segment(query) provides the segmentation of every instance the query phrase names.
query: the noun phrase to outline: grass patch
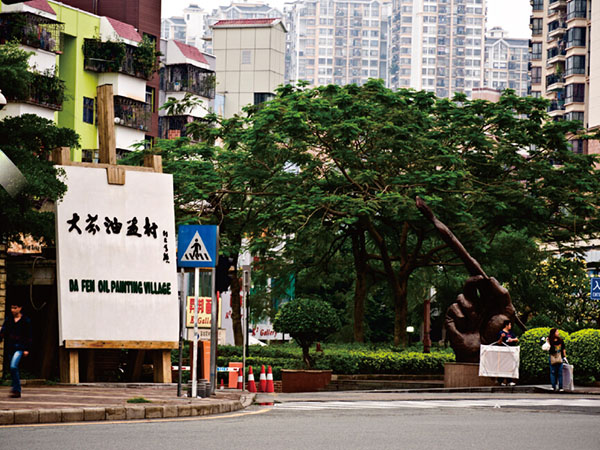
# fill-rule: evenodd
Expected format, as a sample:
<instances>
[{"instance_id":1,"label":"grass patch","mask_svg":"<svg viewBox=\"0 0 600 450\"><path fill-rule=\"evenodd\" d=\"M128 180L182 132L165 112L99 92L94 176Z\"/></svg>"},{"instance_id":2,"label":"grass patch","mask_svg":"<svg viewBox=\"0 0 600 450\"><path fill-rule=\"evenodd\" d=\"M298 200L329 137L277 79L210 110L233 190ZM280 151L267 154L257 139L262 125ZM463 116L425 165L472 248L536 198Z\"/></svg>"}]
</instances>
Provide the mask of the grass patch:
<instances>
[{"instance_id":1,"label":"grass patch","mask_svg":"<svg viewBox=\"0 0 600 450\"><path fill-rule=\"evenodd\" d=\"M143 397L135 397L130 399L129 400L128 398L127 403L132 403L136 404L143 403L152 403L152 401L148 400Z\"/></svg>"}]
</instances>

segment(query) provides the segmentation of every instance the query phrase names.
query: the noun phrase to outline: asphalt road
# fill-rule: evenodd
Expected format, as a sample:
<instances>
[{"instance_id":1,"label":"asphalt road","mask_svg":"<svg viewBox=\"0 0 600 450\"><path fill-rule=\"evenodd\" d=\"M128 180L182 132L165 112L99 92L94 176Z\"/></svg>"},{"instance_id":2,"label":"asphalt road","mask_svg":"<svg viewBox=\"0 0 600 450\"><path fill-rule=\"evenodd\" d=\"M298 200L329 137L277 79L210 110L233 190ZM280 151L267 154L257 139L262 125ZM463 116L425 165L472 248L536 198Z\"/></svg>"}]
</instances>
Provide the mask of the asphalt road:
<instances>
[{"instance_id":1,"label":"asphalt road","mask_svg":"<svg viewBox=\"0 0 600 450\"><path fill-rule=\"evenodd\" d=\"M19 426L0 428L0 448L39 449L175 449L343 449L466 449L489 450L548 449L600 450L600 401L595 399L534 399L503 401L498 399L436 400L412 401L297 402L288 402L271 406L254 406L244 411L225 415L167 421Z\"/></svg>"}]
</instances>

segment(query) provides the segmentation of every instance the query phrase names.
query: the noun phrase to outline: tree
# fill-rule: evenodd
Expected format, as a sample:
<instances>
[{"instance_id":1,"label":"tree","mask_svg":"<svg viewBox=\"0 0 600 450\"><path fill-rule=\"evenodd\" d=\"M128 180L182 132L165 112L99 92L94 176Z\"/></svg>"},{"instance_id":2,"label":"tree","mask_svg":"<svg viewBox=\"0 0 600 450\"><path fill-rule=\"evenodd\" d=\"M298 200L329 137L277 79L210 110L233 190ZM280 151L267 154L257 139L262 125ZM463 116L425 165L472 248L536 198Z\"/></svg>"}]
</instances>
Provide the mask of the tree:
<instances>
[{"instance_id":1,"label":"tree","mask_svg":"<svg viewBox=\"0 0 600 450\"><path fill-rule=\"evenodd\" d=\"M283 306L274 318L273 325L276 332L287 333L301 346L303 353L303 359L307 369L312 367L313 360L309 353L309 350L313 343L324 339L340 327L340 322L333 308L326 302L319 300L303 298L296 298Z\"/></svg>"},{"instance_id":2,"label":"tree","mask_svg":"<svg viewBox=\"0 0 600 450\"><path fill-rule=\"evenodd\" d=\"M458 263L454 257L415 208L414 199L418 195L425 199L441 220L448 224L467 247L485 253L500 231L511 228L543 242L561 243L578 237L595 235L599 228L600 185L595 156L573 154L565 136L578 131L577 123L548 121L545 99L518 98L508 91L497 104L458 95L452 100L435 98L431 93L408 90L390 91L379 81L371 80L363 86L282 87L275 98L237 118L218 132L230 142L227 132L233 132L236 148L242 148L247 155L244 173L249 185L258 180L270 179L260 186L272 196L271 208L258 217L273 238L283 238L291 248L298 248L297 233L312 223L336 235L360 236L355 257L358 279L368 270L385 278L389 284L394 306L394 343L405 345L408 285L411 275L420 268ZM364 299L366 294L360 283L355 283L356 297ZM284 256L293 261L292 252Z\"/></svg>"},{"instance_id":3,"label":"tree","mask_svg":"<svg viewBox=\"0 0 600 450\"><path fill-rule=\"evenodd\" d=\"M11 42L0 45L0 89L7 99L22 99L29 91L29 86L32 78L32 74L29 70L28 59L34 53L23 50L18 42Z\"/></svg>"},{"instance_id":4,"label":"tree","mask_svg":"<svg viewBox=\"0 0 600 450\"><path fill-rule=\"evenodd\" d=\"M18 117L10 117L0 121L0 148L25 176L27 183L23 191L13 198L0 188L0 235L8 239L18 239L20 234L29 234L36 238L43 238L48 245L54 241L54 214L47 209L40 209L47 202L59 200L66 191L66 186L61 179L62 172L49 160L50 153L55 148L64 146L77 147L79 138L73 130L56 126L53 122L32 114L26 114Z\"/></svg>"}]
</instances>

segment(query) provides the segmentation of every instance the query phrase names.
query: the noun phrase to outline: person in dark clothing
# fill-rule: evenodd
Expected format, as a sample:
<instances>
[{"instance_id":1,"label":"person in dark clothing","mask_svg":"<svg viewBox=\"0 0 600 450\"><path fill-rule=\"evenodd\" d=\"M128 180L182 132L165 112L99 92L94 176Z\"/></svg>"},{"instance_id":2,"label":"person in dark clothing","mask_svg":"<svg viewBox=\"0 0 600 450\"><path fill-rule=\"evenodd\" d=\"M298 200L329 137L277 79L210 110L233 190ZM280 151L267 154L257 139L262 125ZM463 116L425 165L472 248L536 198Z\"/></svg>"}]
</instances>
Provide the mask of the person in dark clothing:
<instances>
[{"instance_id":1,"label":"person in dark clothing","mask_svg":"<svg viewBox=\"0 0 600 450\"><path fill-rule=\"evenodd\" d=\"M510 320L505 320L503 323L503 327L498 333L498 340L495 342L498 344L515 345L520 340L511 332L512 324ZM502 386L506 386L507 384L511 386L515 386L516 382L512 379L506 378L501 378L497 380Z\"/></svg>"},{"instance_id":2,"label":"person in dark clothing","mask_svg":"<svg viewBox=\"0 0 600 450\"><path fill-rule=\"evenodd\" d=\"M550 380L554 391L563 392L563 375L562 371L563 367L563 361L566 357L566 352L564 340L560 337L558 328L551 329L547 342L550 344L549 354L550 376Z\"/></svg>"},{"instance_id":3,"label":"person in dark clothing","mask_svg":"<svg viewBox=\"0 0 600 450\"><path fill-rule=\"evenodd\" d=\"M11 315L7 317L0 331L0 340L5 339L8 358L10 365L10 370L12 381L12 387L10 397L17 398L21 397L21 387L19 369L19 365L20 361L23 356L28 356L32 341L31 324L30 319L22 314L22 306L14 301L11 305Z\"/></svg>"}]
</instances>

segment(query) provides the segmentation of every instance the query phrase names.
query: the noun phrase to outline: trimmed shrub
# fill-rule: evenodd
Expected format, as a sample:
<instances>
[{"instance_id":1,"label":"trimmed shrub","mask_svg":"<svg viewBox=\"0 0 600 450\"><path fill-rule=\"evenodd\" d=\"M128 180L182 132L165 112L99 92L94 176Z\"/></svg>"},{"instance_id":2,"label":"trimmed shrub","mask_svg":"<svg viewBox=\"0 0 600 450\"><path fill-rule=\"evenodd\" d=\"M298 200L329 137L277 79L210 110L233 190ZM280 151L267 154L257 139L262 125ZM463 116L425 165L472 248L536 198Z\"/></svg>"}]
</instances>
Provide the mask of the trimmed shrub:
<instances>
[{"instance_id":1,"label":"trimmed shrub","mask_svg":"<svg viewBox=\"0 0 600 450\"><path fill-rule=\"evenodd\" d=\"M549 369L548 352L542 350L542 339L548 337L551 328L547 327L534 328L527 331L519 338L520 350L520 380L526 383L545 383L549 382ZM560 329L560 335L566 343L568 338L568 333ZM567 346L567 355L570 349Z\"/></svg>"},{"instance_id":2,"label":"trimmed shrub","mask_svg":"<svg viewBox=\"0 0 600 450\"><path fill-rule=\"evenodd\" d=\"M596 329L585 329L573 333L565 339L568 360L574 367L574 375L577 381L585 383L591 383L600 380L600 330Z\"/></svg>"}]
</instances>

